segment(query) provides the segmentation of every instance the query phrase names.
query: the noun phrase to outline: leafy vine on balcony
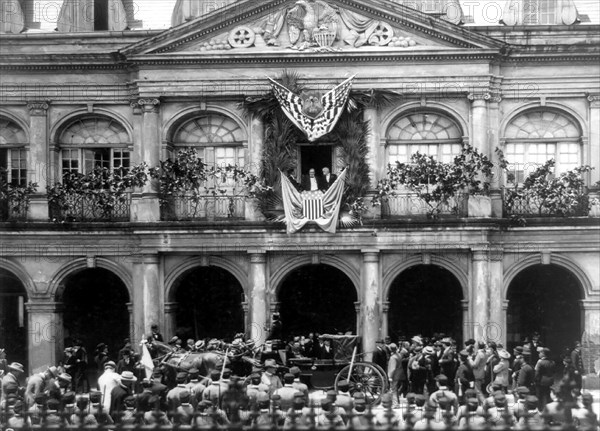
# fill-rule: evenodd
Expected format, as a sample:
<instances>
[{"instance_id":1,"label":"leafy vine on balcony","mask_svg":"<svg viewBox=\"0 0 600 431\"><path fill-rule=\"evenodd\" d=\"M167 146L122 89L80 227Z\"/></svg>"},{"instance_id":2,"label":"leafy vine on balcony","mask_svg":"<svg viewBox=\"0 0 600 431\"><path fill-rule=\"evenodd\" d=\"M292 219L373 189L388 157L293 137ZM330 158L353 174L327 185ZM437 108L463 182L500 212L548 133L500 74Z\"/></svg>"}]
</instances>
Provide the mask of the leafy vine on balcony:
<instances>
[{"instance_id":1,"label":"leafy vine on balcony","mask_svg":"<svg viewBox=\"0 0 600 431\"><path fill-rule=\"evenodd\" d=\"M427 205L427 215L431 218L439 217L442 207L447 205L462 192L474 195L489 195L493 164L486 156L469 144L463 144L460 153L449 164L437 160L433 157L417 152L411 155L410 163L401 163L397 161L394 165L388 165L387 177L378 182L375 196L372 200L372 205L380 205L387 201L388 197L396 194L399 187L404 187L413 192ZM458 208L454 208L454 212L458 212Z\"/></svg>"},{"instance_id":2,"label":"leafy vine on balcony","mask_svg":"<svg viewBox=\"0 0 600 431\"><path fill-rule=\"evenodd\" d=\"M522 183L518 183L509 168L511 164L504 156L503 152L497 148L500 168L504 170L506 176L507 184L504 188L504 203L506 211L517 224L526 225L525 215L573 217L588 214L592 204L598 204L594 201L591 201L588 197L585 185L584 174L589 172L594 168L588 165L580 166L555 176L554 170L556 162L553 158L539 166L524 179ZM523 205L527 206L523 211Z\"/></svg>"},{"instance_id":3,"label":"leafy vine on balcony","mask_svg":"<svg viewBox=\"0 0 600 431\"><path fill-rule=\"evenodd\" d=\"M5 168L0 168L0 220L21 219L25 219L30 200L32 194L36 193L38 184L34 182L30 182L25 185L19 185L8 181L8 170Z\"/></svg>"},{"instance_id":4,"label":"leafy vine on balcony","mask_svg":"<svg viewBox=\"0 0 600 431\"><path fill-rule=\"evenodd\" d=\"M61 182L57 182L47 187L48 199L54 221L70 221L76 211L75 206L83 199L93 202L94 212L101 218L110 219L112 213L117 205L122 204L128 199L128 192L137 187L143 187L148 181L148 166L144 163L128 168L118 168L111 170L105 167L96 167L86 174L70 172L64 174Z\"/></svg>"}]
</instances>

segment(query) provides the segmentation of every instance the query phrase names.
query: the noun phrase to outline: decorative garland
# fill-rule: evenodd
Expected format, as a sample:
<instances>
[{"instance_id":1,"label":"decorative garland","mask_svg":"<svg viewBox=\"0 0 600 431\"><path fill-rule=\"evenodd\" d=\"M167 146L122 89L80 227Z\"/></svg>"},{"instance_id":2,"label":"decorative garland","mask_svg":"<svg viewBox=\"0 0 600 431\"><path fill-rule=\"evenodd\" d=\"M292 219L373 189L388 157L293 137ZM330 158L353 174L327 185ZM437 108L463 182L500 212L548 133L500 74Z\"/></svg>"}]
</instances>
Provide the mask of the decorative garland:
<instances>
[{"instance_id":1,"label":"decorative garland","mask_svg":"<svg viewBox=\"0 0 600 431\"><path fill-rule=\"evenodd\" d=\"M317 142L333 142L341 147L343 151L342 158L348 170L343 201L350 214L350 218L344 220L343 226L351 226L362 222L362 213L367 209L364 202L370 184L369 169L366 159L368 152L367 139L370 132L370 124L363 120L363 110L367 107L380 108L399 101L400 95L394 92L370 90L371 91L352 91L343 114L332 132L318 140ZM281 203L278 169L285 173L296 167L296 156L295 145L303 138L302 134L283 113L272 91L259 97L247 98L240 106L247 116L255 116L261 119L265 126L264 146L260 176L265 183L273 186L273 191L262 196L259 201L259 207L268 218L274 218L268 209ZM285 70L275 80L295 94L300 94L306 88L299 82L300 76L297 72Z\"/></svg>"}]
</instances>

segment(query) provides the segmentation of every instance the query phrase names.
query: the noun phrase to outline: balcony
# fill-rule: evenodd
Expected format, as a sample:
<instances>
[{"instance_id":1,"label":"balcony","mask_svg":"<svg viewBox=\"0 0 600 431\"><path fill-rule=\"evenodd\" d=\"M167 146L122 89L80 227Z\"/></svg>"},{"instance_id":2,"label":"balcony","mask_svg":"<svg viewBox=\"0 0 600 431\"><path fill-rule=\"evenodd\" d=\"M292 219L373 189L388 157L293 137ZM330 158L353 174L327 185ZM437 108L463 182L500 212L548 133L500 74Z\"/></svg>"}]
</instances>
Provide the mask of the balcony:
<instances>
[{"instance_id":1,"label":"balcony","mask_svg":"<svg viewBox=\"0 0 600 431\"><path fill-rule=\"evenodd\" d=\"M0 221L4 222L7 221L25 221L27 218L28 204L25 200L17 201L10 198L0 199Z\"/></svg>"},{"instance_id":2,"label":"balcony","mask_svg":"<svg viewBox=\"0 0 600 431\"><path fill-rule=\"evenodd\" d=\"M243 220L245 216L245 197L233 195L206 195L195 197L191 194L183 194L169 199L161 204L161 221L191 221L202 220L206 221L221 220Z\"/></svg>"},{"instance_id":3,"label":"balcony","mask_svg":"<svg viewBox=\"0 0 600 431\"><path fill-rule=\"evenodd\" d=\"M130 221L131 203L131 193L128 192L117 198L112 198L108 199L106 194L91 194L87 195L77 194L71 194L67 195L58 202L54 201L49 202L49 214L51 220L75 222L104 222L108 221L121 222L125 222Z\"/></svg>"},{"instance_id":4,"label":"balcony","mask_svg":"<svg viewBox=\"0 0 600 431\"><path fill-rule=\"evenodd\" d=\"M428 217L428 213L431 213L431 208L423 200L413 193L400 192L396 194L388 196L387 200L382 203L381 211L383 219L396 218L423 217ZM467 217L467 195L459 195L448 204L439 206L439 216L456 217Z\"/></svg>"},{"instance_id":5,"label":"balcony","mask_svg":"<svg viewBox=\"0 0 600 431\"><path fill-rule=\"evenodd\" d=\"M550 204L539 198L516 197L511 200L507 199L506 194L503 198L504 208L504 216L509 217L586 217L590 215L589 202L590 197L586 194L581 194L572 198L577 201L570 212L564 213L554 210Z\"/></svg>"}]
</instances>

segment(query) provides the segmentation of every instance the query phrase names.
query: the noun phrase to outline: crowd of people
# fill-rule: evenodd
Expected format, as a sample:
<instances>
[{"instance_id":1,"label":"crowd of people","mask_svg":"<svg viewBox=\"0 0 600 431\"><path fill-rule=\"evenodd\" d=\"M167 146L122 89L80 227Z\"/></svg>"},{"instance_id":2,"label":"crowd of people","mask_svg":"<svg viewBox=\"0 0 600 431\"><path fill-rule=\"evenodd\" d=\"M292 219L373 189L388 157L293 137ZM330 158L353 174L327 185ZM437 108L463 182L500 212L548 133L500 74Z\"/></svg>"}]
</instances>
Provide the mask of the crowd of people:
<instances>
[{"instance_id":1,"label":"crowd of people","mask_svg":"<svg viewBox=\"0 0 600 431\"><path fill-rule=\"evenodd\" d=\"M203 377L196 368L176 372L176 386L169 388L164 367L157 367L148 375L140 364L131 345L125 345L112 360L105 344L98 344L93 359L100 368L98 378L86 389L77 380L86 358L78 339L64 362L24 379L24 366L15 362L6 365L0 388L0 423L12 428L43 426L145 425L215 427L226 427L232 423L250 427L287 429L313 427L358 429L373 425L396 429L496 428L515 429L543 428L549 425L574 425L582 429L597 429L598 425L591 394L581 391L582 364L580 347L577 343L568 355L563 355L562 370L551 360L550 350L543 346L535 333L531 340L509 353L502 345L468 340L461 349L453 339L442 336L429 339L419 336L393 343L389 340L380 340L371 355L373 361L387 371L391 390L381 395L379 405L372 405L372 394L356 390L351 381L342 381L333 389L318 395L310 392L298 367L288 367L272 358L267 359L247 377L234 375L224 364ZM290 357L310 357L316 354L323 360L333 354L331 344L316 333L305 337L293 337L284 348ZM186 341L174 337L169 342L176 349L194 352L217 347L218 340ZM154 328L144 345L151 347L153 341L162 342L162 335ZM244 336L239 333L228 346L235 345Z\"/></svg>"}]
</instances>

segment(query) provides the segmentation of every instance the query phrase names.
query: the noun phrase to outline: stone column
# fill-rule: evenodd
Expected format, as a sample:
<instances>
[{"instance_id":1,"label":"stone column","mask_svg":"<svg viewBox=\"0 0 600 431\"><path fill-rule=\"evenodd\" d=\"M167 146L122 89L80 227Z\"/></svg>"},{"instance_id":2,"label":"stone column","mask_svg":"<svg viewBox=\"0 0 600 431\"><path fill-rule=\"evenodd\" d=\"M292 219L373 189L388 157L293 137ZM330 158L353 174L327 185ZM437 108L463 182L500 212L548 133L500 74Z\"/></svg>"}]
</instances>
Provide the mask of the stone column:
<instances>
[{"instance_id":1,"label":"stone column","mask_svg":"<svg viewBox=\"0 0 600 431\"><path fill-rule=\"evenodd\" d=\"M379 251L375 249L371 250L363 250L363 260L361 280L361 306L360 319L362 323L361 328L362 346L362 350L365 355L365 360L370 361L372 358L372 353L375 349L377 340L381 337L380 331L381 317L379 299L380 278L379 257Z\"/></svg>"},{"instance_id":2,"label":"stone column","mask_svg":"<svg viewBox=\"0 0 600 431\"><path fill-rule=\"evenodd\" d=\"M364 121L369 121L371 132L367 139L368 151L367 160L368 166L369 164L370 184L371 188L375 188L377 184L378 179L383 177L386 174L383 157L383 151L380 151L381 135L379 125L379 116L376 108L372 107L367 107L364 111Z\"/></svg>"},{"instance_id":3,"label":"stone column","mask_svg":"<svg viewBox=\"0 0 600 431\"><path fill-rule=\"evenodd\" d=\"M463 336L463 342L468 339L473 337L472 330L472 326L467 323L470 322L469 305L469 299L461 300L462 313L463 329L462 338Z\"/></svg>"},{"instance_id":4,"label":"stone column","mask_svg":"<svg viewBox=\"0 0 600 431\"><path fill-rule=\"evenodd\" d=\"M504 301L503 294L504 279L503 272L503 248L491 248L489 254L489 296L490 312L488 324L486 328L487 338L498 343L502 343L506 346L506 314L501 305Z\"/></svg>"},{"instance_id":5,"label":"stone column","mask_svg":"<svg viewBox=\"0 0 600 431\"><path fill-rule=\"evenodd\" d=\"M261 345L265 342L269 328L267 316L268 305L267 290L267 265L266 252L262 251L253 250L249 251L250 261L249 287L250 289L248 301L248 313L249 317L248 326L246 331L250 333L250 338L254 340L257 346ZM274 312L278 303L271 303L272 312Z\"/></svg>"},{"instance_id":6,"label":"stone column","mask_svg":"<svg viewBox=\"0 0 600 431\"><path fill-rule=\"evenodd\" d=\"M28 324L28 345L29 365L28 369L30 374L43 371L47 368L49 364L57 364L62 358L63 343L64 339L63 332L63 304L58 302L54 302L49 299L30 298L26 305Z\"/></svg>"},{"instance_id":7,"label":"stone column","mask_svg":"<svg viewBox=\"0 0 600 431\"><path fill-rule=\"evenodd\" d=\"M178 302L165 302L164 313L165 317L164 321L165 323L163 331L163 335L167 340L175 335L176 327L176 315L178 307Z\"/></svg>"},{"instance_id":8,"label":"stone column","mask_svg":"<svg viewBox=\"0 0 600 431\"><path fill-rule=\"evenodd\" d=\"M49 103L44 101L40 102L36 102L32 101L27 103L30 115L30 137L29 148L27 154L27 166L28 172L27 179L38 184L37 192L31 196L30 202L28 219L39 221L47 221L49 217L46 189L47 184L51 181L50 176L50 168L48 153L49 146L48 135L47 112L49 107Z\"/></svg>"},{"instance_id":9,"label":"stone column","mask_svg":"<svg viewBox=\"0 0 600 431\"><path fill-rule=\"evenodd\" d=\"M160 101L157 99L139 99L137 103L142 112L142 127L141 140L138 142L134 142L134 154L141 156L141 162L145 162L150 168L158 166L160 158L160 132L161 124L159 112ZM134 194L132 205L131 221L146 222L160 221L160 210L158 196L159 185L157 180L150 179L142 190Z\"/></svg>"},{"instance_id":10,"label":"stone column","mask_svg":"<svg viewBox=\"0 0 600 431\"><path fill-rule=\"evenodd\" d=\"M589 95L588 98L590 109L590 118L589 122L590 126L589 137L589 147L590 149L589 158L586 162L584 158L584 164L588 164L597 168L591 171L590 184L594 184L600 180L600 173L597 167L598 160L600 160L600 94L595 94L593 95Z\"/></svg>"},{"instance_id":11,"label":"stone column","mask_svg":"<svg viewBox=\"0 0 600 431\"><path fill-rule=\"evenodd\" d=\"M247 167L254 175L259 175L260 171L264 148L264 122L260 117L253 115L250 124L250 131L249 154L247 158ZM249 198L245 200L245 216L246 220L255 221L262 221L266 219L259 209L257 199Z\"/></svg>"},{"instance_id":12,"label":"stone column","mask_svg":"<svg viewBox=\"0 0 600 431\"><path fill-rule=\"evenodd\" d=\"M501 189L503 179L501 170L499 166L499 159L495 150L500 146L500 139L499 135L500 127L500 113L499 109L502 98L498 92L491 96L489 106L489 115L488 122L489 126L488 133L488 138L487 155L494 165L492 174L490 189L490 195L492 206L492 217L497 218L502 218L503 214L503 203Z\"/></svg>"},{"instance_id":13,"label":"stone column","mask_svg":"<svg viewBox=\"0 0 600 431\"><path fill-rule=\"evenodd\" d=\"M381 326L382 338L389 336L389 314L390 302L386 301L382 303L382 319Z\"/></svg>"},{"instance_id":14,"label":"stone column","mask_svg":"<svg viewBox=\"0 0 600 431\"><path fill-rule=\"evenodd\" d=\"M584 362L584 369L586 373L590 373L594 372L595 364L600 357L600 348L598 347L600 344L600 301L598 298L581 300L583 332L582 343L583 347L582 352L582 358Z\"/></svg>"},{"instance_id":15,"label":"stone column","mask_svg":"<svg viewBox=\"0 0 600 431\"><path fill-rule=\"evenodd\" d=\"M161 331L165 330L164 317L164 297L162 289L162 285L159 274L159 256L156 254L138 256L134 261L134 286L135 304L134 308L135 332L135 338L141 340L142 336L149 333L152 324L158 324Z\"/></svg>"},{"instance_id":16,"label":"stone column","mask_svg":"<svg viewBox=\"0 0 600 431\"><path fill-rule=\"evenodd\" d=\"M482 93L469 93L468 98L471 102L471 115L472 131L473 131L471 143L477 149L484 154L488 154L488 122L487 101L491 100L491 95L486 92Z\"/></svg>"},{"instance_id":17,"label":"stone column","mask_svg":"<svg viewBox=\"0 0 600 431\"><path fill-rule=\"evenodd\" d=\"M469 325L471 327L470 331L474 339L478 341L486 339L486 330L489 319L489 302L488 281L489 277L488 258L488 252L486 248L472 250L472 271L471 275L472 297L471 301L472 307L472 319Z\"/></svg>"}]
</instances>

